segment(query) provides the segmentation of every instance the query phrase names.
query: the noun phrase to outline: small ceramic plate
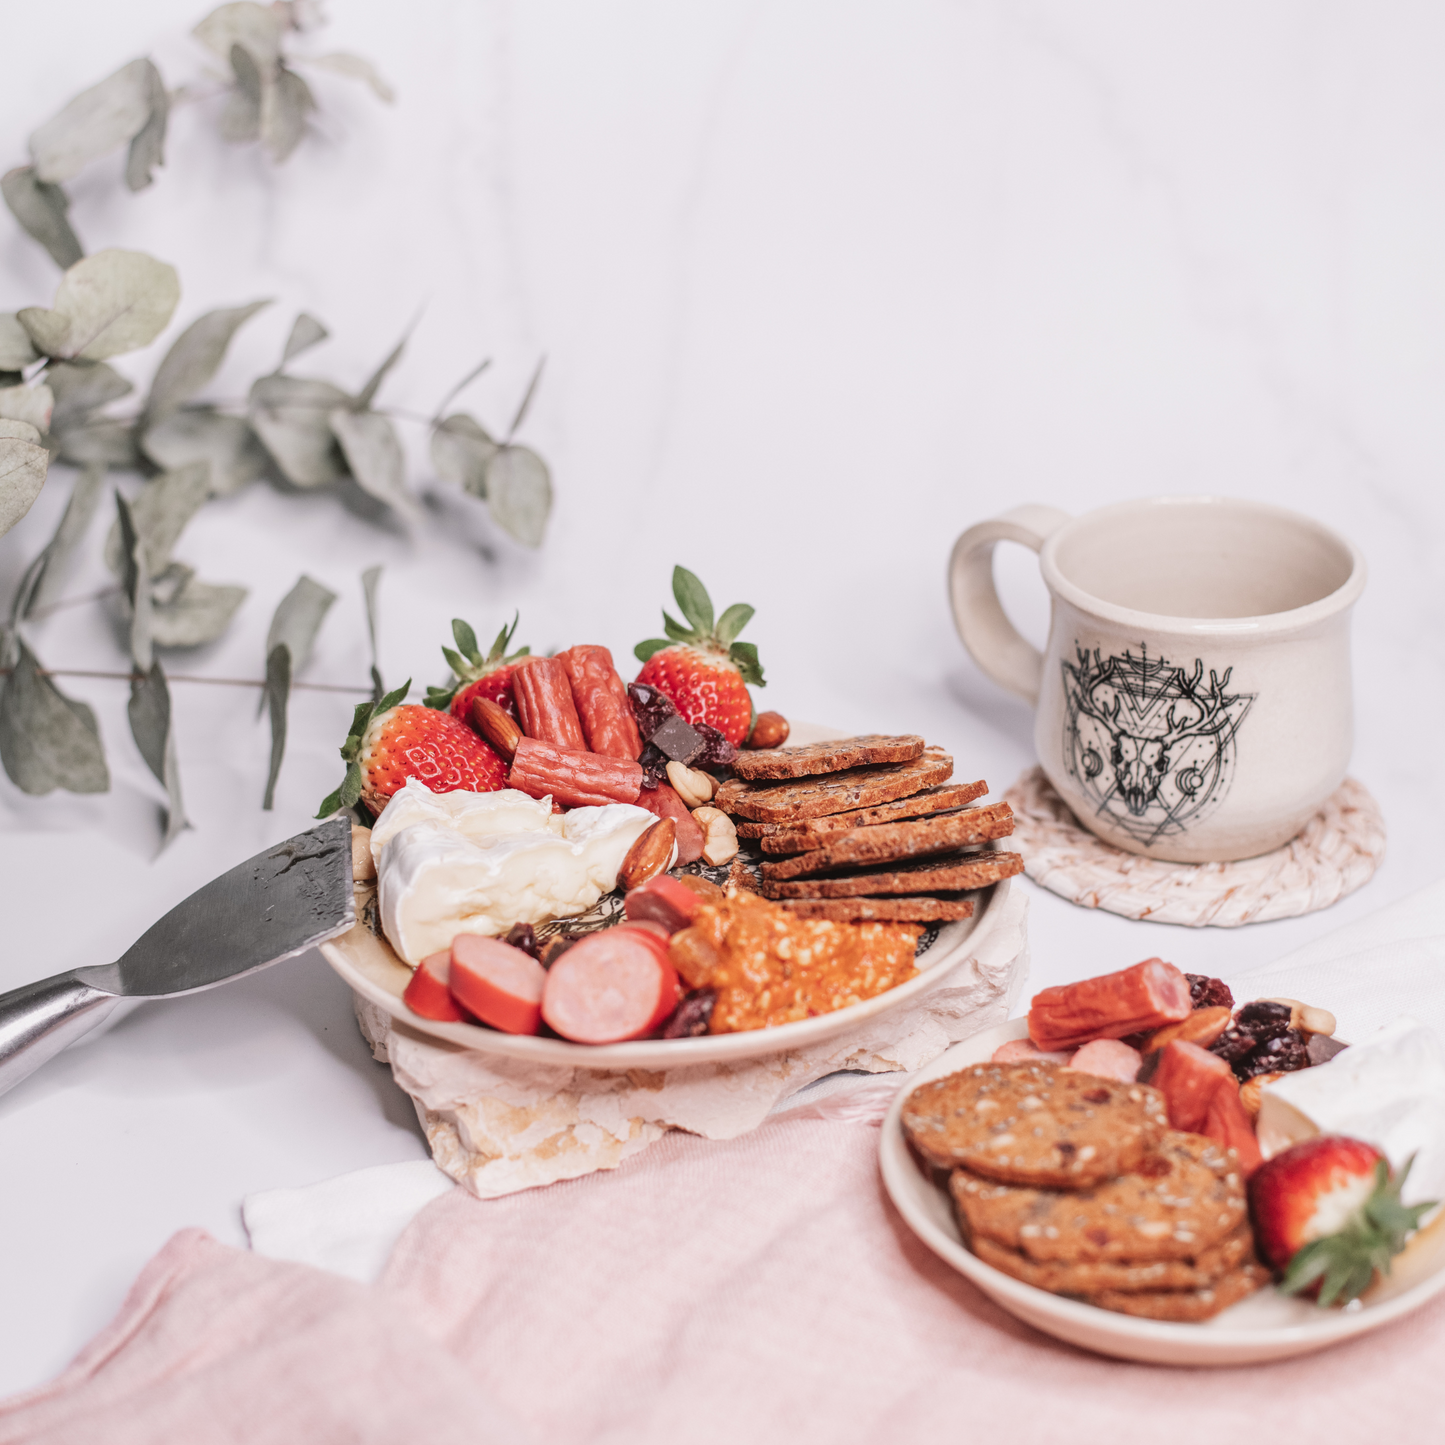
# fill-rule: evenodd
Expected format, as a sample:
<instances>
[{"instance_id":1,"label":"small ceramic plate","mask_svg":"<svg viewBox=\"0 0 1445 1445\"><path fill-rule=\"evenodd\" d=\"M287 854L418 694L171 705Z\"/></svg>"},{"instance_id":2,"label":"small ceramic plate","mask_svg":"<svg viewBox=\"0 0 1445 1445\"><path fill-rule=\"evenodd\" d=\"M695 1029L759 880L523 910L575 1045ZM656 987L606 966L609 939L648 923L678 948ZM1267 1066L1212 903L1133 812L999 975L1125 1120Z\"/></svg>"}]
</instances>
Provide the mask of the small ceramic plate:
<instances>
[{"instance_id":1,"label":"small ceramic plate","mask_svg":"<svg viewBox=\"0 0 1445 1445\"><path fill-rule=\"evenodd\" d=\"M909 1150L899 1121L909 1087L896 1098L883 1126L879 1157L885 1187L906 1223L931 1250L1009 1312L1047 1334L1106 1355L1169 1365L1214 1366L1261 1363L1312 1352L1379 1328L1416 1310L1445 1289L1445 1211L1416 1235L1385 1277L1349 1308L1325 1310L1266 1288L1203 1324L1161 1322L1113 1313L1031 1287L981 1261L964 1246L948 1196L924 1176ZM1019 1019L986 1031L952 1047L916 1075L912 1087L989 1058L1000 1043L1027 1035L1026 1020Z\"/></svg>"}]
</instances>

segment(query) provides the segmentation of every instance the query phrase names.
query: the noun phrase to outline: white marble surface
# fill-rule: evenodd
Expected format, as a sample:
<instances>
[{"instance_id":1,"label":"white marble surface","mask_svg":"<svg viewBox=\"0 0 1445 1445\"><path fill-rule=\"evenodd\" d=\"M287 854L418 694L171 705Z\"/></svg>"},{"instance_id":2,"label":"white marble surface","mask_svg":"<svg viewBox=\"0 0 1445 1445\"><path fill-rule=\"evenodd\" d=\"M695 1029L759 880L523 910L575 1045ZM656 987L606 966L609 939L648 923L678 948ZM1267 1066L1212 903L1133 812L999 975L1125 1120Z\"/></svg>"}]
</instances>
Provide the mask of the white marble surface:
<instances>
[{"instance_id":1,"label":"white marble surface","mask_svg":"<svg viewBox=\"0 0 1445 1445\"><path fill-rule=\"evenodd\" d=\"M970 521L1026 499L1077 509L1158 491L1226 491L1303 507L1354 537L1374 569L1357 621L1358 744L1353 769L1384 806L1392 852L1371 885L1325 914L1229 932L1183 931L1078 910L1030 886L1035 982L1062 981L1159 953L1190 969L1233 974L1293 949L1445 874L1440 767L1445 443L1445 205L1439 160L1445 15L1428 4L1166 7L1138 4L497 4L336 0L324 44L376 57L400 94L390 110L347 81L322 78L319 134L278 174L177 118L168 170L139 198L88 175L75 188L74 222L86 244L148 248L182 269L181 325L202 309L271 294L280 303L245 332L214 391L232 397L274 359L296 307L320 314L336 337L298 369L357 384L421 309L412 351L382 396L423 413L483 354L497 361L467 400L502 424L541 352L550 359L527 435L555 466L559 510L545 551L524 556L455 499L441 500L411 539L368 526L326 498L284 499L259 488L203 512L177 550L207 578L253 588L228 638L172 670L258 677L269 612L303 567L344 595L321 634L311 680L364 681L358 572L384 562L382 646L387 677L432 680L451 615L494 629L515 605L534 648L596 639L622 655L655 629L674 561L700 572L720 602L752 601L771 707L849 728L920 729L1001 791L1032 761L1028 713L978 675L955 639L944 601L943 569L952 537ZM0 1100L0 1390L49 1375L112 1313L139 1266L175 1228L198 1223L239 1244L242 1196L423 1154L408 1103L360 1044L345 992L315 955L220 992L142 1011ZM176 684L181 767L194 829L156 861L155 786L128 740L121 683L73 680L68 687L97 707L115 778L108 798L28 800L0 779L1 987L116 955L161 912L223 867L300 828L338 775L345 697L299 694L275 813L259 812L268 742L247 692ZM180 75L203 4L68 2L7 13L0 135L16 163L27 131L69 95L147 48ZM104 614L60 612L32 634L49 665L115 667L121 660ZM49 300L54 268L0 216L0 309ZM55 522L60 484L0 546L0 601ZM1029 556L1000 558L1005 593L1021 625L1041 633L1046 607ZM93 557L74 592L104 581Z\"/></svg>"}]
</instances>

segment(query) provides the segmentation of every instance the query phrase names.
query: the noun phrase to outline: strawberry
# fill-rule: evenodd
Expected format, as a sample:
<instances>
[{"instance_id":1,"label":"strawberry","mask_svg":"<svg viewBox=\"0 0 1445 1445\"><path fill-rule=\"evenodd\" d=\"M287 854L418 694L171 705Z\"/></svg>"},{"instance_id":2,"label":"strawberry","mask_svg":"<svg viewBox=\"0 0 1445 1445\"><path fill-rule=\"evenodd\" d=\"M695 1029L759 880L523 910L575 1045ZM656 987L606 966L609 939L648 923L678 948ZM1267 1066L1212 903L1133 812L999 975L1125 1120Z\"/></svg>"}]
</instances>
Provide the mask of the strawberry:
<instances>
[{"instance_id":1,"label":"strawberry","mask_svg":"<svg viewBox=\"0 0 1445 1445\"><path fill-rule=\"evenodd\" d=\"M409 778L417 778L435 792L462 790L485 792L506 788L507 766L492 748L449 714L427 706L403 704L410 682L377 701L358 705L341 755L348 765L342 785L322 803L318 818L360 803L376 815Z\"/></svg>"},{"instance_id":2,"label":"strawberry","mask_svg":"<svg viewBox=\"0 0 1445 1445\"><path fill-rule=\"evenodd\" d=\"M1321 1306L1352 1301L1367 1288L1377 1272L1389 1273L1390 1261L1435 1202L1405 1207L1399 1195L1414 1159L1393 1179L1386 1158L1369 1143L1339 1136L1317 1136L1287 1149L1260 1166L1249 1180L1248 1191L1257 1247L1267 1263L1284 1272L1280 1287L1287 1293L1316 1292Z\"/></svg>"},{"instance_id":3,"label":"strawberry","mask_svg":"<svg viewBox=\"0 0 1445 1445\"><path fill-rule=\"evenodd\" d=\"M734 640L754 614L752 606L734 603L716 621L709 595L696 575L678 565L673 573L673 592L689 628L663 613L666 639L652 639L639 644L634 653L644 665L635 681L656 688L670 699L684 720L691 724L705 723L719 730L733 746L741 746L751 730L755 710L746 684L765 685L755 645Z\"/></svg>"},{"instance_id":4,"label":"strawberry","mask_svg":"<svg viewBox=\"0 0 1445 1445\"><path fill-rule=\"evenodd\" d=\"M511 682L515 662L531 652L526 646L510 654L506 652L517 626L518 616L514 615L513 623L499 632L485 658L480 652L474 630L461 619L453 619L452 628L458 651L443 646L443 654L452 669L455 680L450 687L428 687L424 705L438 710L449 708L452 715L470 726L472 701L479 696L499 704L514 720L518 717Z\"/></svg>"}]
</instances>

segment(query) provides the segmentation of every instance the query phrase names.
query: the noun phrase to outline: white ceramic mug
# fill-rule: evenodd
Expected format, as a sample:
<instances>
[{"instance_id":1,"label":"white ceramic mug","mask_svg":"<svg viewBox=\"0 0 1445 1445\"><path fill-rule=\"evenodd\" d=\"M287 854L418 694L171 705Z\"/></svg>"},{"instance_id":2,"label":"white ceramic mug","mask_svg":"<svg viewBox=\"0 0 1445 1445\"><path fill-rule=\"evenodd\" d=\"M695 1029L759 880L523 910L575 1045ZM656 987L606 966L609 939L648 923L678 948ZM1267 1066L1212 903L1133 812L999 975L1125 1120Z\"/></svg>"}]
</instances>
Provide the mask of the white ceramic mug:
<instances>
[{"instance_id":1,"label":"white ceramic mug","mask_svg":"<svg viewBox=\"0 0 1445 1445\"><path fill-rule=\"evenodd\" d=\"M959 634L983 672L1036 707L1035 741L1042 769L1081 822L1103 839L1130 852L1170 861L1209 862L1253 857L1292 838L1343 780L1353 741L1349 624L1351 608L1365 586L1365 561L1354 547L1327 528L1290 510L1243 500L1202 496L1124 502L1076 518L1054 508L1029 504L972 527L956 543L949 568L952 607ZM1052 602L1049 638L1043 655L1017 633L1002 610L992 577L992 549L1004 539L1035 549Z\"/></svg>"}]
</instances>

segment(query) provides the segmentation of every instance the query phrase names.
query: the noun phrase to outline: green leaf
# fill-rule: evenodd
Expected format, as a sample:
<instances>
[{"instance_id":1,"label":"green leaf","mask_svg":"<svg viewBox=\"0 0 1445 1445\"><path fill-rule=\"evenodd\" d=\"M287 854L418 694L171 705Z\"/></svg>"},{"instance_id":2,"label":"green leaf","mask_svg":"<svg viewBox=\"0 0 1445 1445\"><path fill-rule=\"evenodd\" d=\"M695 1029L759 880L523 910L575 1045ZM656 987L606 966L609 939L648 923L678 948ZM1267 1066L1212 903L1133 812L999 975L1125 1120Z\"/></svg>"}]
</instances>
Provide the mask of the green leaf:
<instances>
[{"instance_id":1,"label":"green leaf","mask_svg":"<svg viewBox=\"0 0 1445 1445\"><path fill-rule=\"evenodd\" d=\"M292 154L304 136L307 114L317 108L308 85L299 75L283 66L279 69L274 83L263 84L260 115L260 137L263 148L274 164L281 164Z\"/></svg>"},{"instance_id":2,"label":"green leaf","mask_svg":"<svg viewBox=\"0 0 1445 1445\"><path fill-rule=\"evenodd\" d=\"M41 181L31 165L11 170L0 179L0 192L7 206L25 231L41 244L62 269L68 268L84 257L83 249L68 221L68 198L61 187Z\"/></svg>"},{"instance_id":3,"label":"green leaf","mask_svg":"<svg viewBox=\"0 0 1445 1445\"><path fill-rule=\"evenodd\" d=\"M52 441L58 448L61 459L79 465L99 464L122 470L133 470L139 465L139 455L135 447L132 427L119 419L98 417L90 421L58 431L52 428Z\"/></svg>"},{"instance_id":4,"label":"green leaf","mask_svg":"<svg viewBox=\"0 0 1445 1445\"><path fill-rule=\"evenodd\" d=\"M681 566L675 566L673 575L672 588L678 605L684 616L700 634L711 634L714 626L714 614L709 595L696 575Z\"/></svg>"},{"instance_id":5,"label":"green leaf","mask_svg":"<svg viewBox=\"0 0 1445 1445\"><path fill-rule=\"evenodd\" d=\"M84 703L66 697L40 669L38 661L23 641L16 638L14 667L0 690L0 763L13 783L28 795L40 796L59 788L79 794L108 792L110 780L94 712Z\"/></svg>"},{"instance_id":6,"label":"green leaf","mask_svg":"<svg viewBox=\"0 0 1445 1445\"><path fill-rule=\"evenodd\" d=\"M39 432L26 422L0 420L0 537L7 532L27 514L45 483L49 462L48 452L39 443Z\"/></svg>"},{"instance_id":7,"label":"green leaf","mask_svg":"<svg viewBox=\"0 0 1445 1445\"><path fill-rule=\"evenodd\" d=\"M432 709L442 711L448 710L457 690L456 686L445 688L429 685L424 696L423 705Z\"/></svg>"},{"instance_id":8,"label":"green leaf","mask_svg":"<svg viewBox=\"0 0 1445 1445\"><path fill-rule=\"evenodd\" d=\"M341 806L348 808L355 806L360 798L363 782L360 766L355 762L351 762L348 766L339 794Z\"/></svg>"},{"instance_id":9,"label":"green leaf","mask_svg":"<svg viewBox=\"0 0 1445 1445\"><path fill-rule=\"evenodd\" d=\"M278 646L285 645L288 650L288 678L303 671L310 661L316 636L327 612L336 599L337 594L303 573L297 582L279 604L270 624L266 641L266 652L268 660Z\"/></svg>"},{"instance_id":10,"label":"green leaf","mask_svg":"<svg viewBox=\"0 0 1445 1445\"><path fill-rule=\"evenodd\" d=\"M329 333L323 324L307 313L302 312L297 315L285 346L281 364L283 368L289 361L327 338Z\"/></svg>"},{"instance_id":11,"label":"green leaf","mask_svg":"<svg viewBox=\"0 0 1445 1445\"><path fill-rule=\"evenodd\" d=\"M486 499L486 473L488 464L499 450L498 445L475 419L465 413L455 413L433 429L430 441L431 459L439 477L481 499Z\"/></svg>"},{"instance_id":12,"label":"green leaf","mask_svg":"<svg viewBox=\"0 0 1445 1445\"><path fill-rule=\"evenodd\" d=\"M663 615L664 623L664 629L670 639L675 642L694 642L700 640L700 633L678 622L664 611Z\"/></svg>"},{"instance_id":13,"label":"green leaf","mask_svg":"<svg viewBox=\"0 0 1445 1445\"><path fill-rule=\"evenodd\" d=\"M665 639L650 639L638 644L634 649L634 653L638 660L645 663L656 653L673 645L672 641Z\"/></svg>"},{"instance_id":14,"label":"green leaf","mask_svg":"<svg viewBox=\"0 0 1445 1445\"><path fill-rule=\"evenodd\" d=\"M151 636L151 594L142 540L131 507L119 491L114 494L117 505L122 587L131 611L129 646L134 667L140 672L149 672L153 661L153 646Z\"/></svg>"},{"instance_id":15,"label":"green leaf","mask_svg":"<svg viewBox=\"0 0 1445 1445\"><path fill-rule=\"evenodd\" d=\"M12 420L25 422L35 429L38 442L39 434L49 431L54 404L54 396L48 385L28 385L22 384L0 388L0 420Z\"/></svg>"},{"instance_id":16,"label":"green leaf","mask_svg":"<svg viewBox=\"0 0 1445 1445\"><path fill-rule=\"evenodd\" d=\"M241 0L241 3L224 4L212 12L195 27L192 34L222 59L230 57L233 46L240 45L256 65L269 74L279 62L283 24L276 11L267 5Z\"/></svg>"},{"instance_id":17,"label":"green leaf","mask_svg":"<svg viewBox=\"0 0 1445 1445\"><path fill-rule=\"evenodd\" d=\"M181 794L170 697L167 682L159 662L154 662L148 667L137 668L147 674L144 678L133 681L127 711L133 737L144 760L166 792L165 825L162 849L190 825L185 815Z\"/></svg>"},{"instance_id":18,"label":"green leaf","mask_svg":"<svg viewBox=\"0 0 1445 1445\"><path fill-rule=\"evenodd\" d=\"M57 183L72 179L90 162L112 152L141 132L151 118L153 106L152 76L159 81L154 65L147 59L137 59L72 99L61 111L30 134L29 147L37 175L42 182Z\"/></svg>"},{"instance_id":19,"label":"green leaf","mask_svg":"<svg viewBox=\"0 0 1445 1445\"><path fill-rule=\"evenodd\" d=\"M271 303L267 300L260 300L241 307L217 309L204 314L183 331L173 344L156 370L144 409L143 426L154 424L171 415L214 377L237 330L260 310Z\"/></svg>"},{"instance_id":20,"label":"green leaf","mask_svg":"<svg viewBox=\"0 0 1445 1445\"><path fill-rule=\"evenodd\" d=\"M59 359L101 360L148 345L168 325L180 296L176 269L143 253L109 248L77 262L64 273L52 309L29 307L16 313L39 351Z\"/></svg>"},{"instance_id":21,"label":"green leaf","mask_svg":"<svg viewBox=\"0 0 1445 1445\"><path fill-rule=\"evenodd\" d=\"M271 748L267 783L263 800L263 810L270 811L273 807L276 784L284 755L287 727L287 710L291 681L291 656L287 643L279 642L269 651L266 664L265 696L269 708L271 731Z\"/></svg>"},{"instance_id":22,"label":"green leaf","mask_svg":"<svg viewBox=\"0 0 1445 1445\"><path fill-rule=\"evenodd\" d=\"M394 91L382 78L371 63L363 58L344 52L332 52L324 55L304 58L305 64L364 81L379 99L386 103L392 103L396 97ZM297 57L298 64L303 60Z\"/></svg>"},{"instance_id":23,"label":"green leaf","mask_svg":"<svg viewBox=\"0 0 1445 1445\"><path fill-rule=\"evenodd\" d=\"M0 313L0 370L15 372L22 371L38 359L28 334L13 313Z\"/></svg>"},{"instance_id":24,"label":"green leaf","mask_svg":"<svg viewBox=\"0 0 1445 1445\"><path fill-rule=\"evenodd\" d=\"M404 486L405 462L396 430L390 419L375 412L355 412L345 408L339 408L330 414L330 426L340 445L353 478L362 489L410 520L417 516L416 504Z\"/></svg>"},{"instance_id":25,"label":"green leaf","mask_svg":"<svg viewBox=\"0 0 1445 1445\"><path fill-rule=\"evenodd\" d=\"M546 465L538 455L526 447L508 445L498 449L487 463L485 477L486 493L492 517L503 529L525 546L537 549L543 541L553 498L550 476Z\"/></svg>"},{"instance_id":26,"label":"green leaf","mask_svg":"<svg viewBox=\"0 0 1445 1445\"><path fill-rule=\"evenodd\" d=\"M70 571L76 548L88 530L95 513L103 487L106 468L96 465L83 469L77 476L63 515L55 533L39 558L41 567L20 617L27 617L59 600Z\"/></svg>"},{"instance_id":27,"label":"green leaf","mask_svg":"<svg viewBox=\"0 0 1445 1445\"><path fill-rule=\"evenodd\" d=\"M738 603L729 607L718 620L715 630L716 641L724 647L730 646L755 614L755 609L747 604Z\"/></svg>"},{"instance_id":28,"label":"green leaf","mask_svg":"<svg viewBox=\"0 0 1445 1445\"><path fill-rule=\"evenodd\" d=\"M384 696L375 706L375 716L401 704L407 696L411 686L411 678L406 683Z\"/></svg>"},{"instance_id":29,"label":"green leaf","mask_svg":"<svg viewBox=\"0 0 1445 1445\"><path fill-rule=\"evenodd\" d=\"M217 412L207 407L187 407L148 427L141 439L141 451L160 468L173 470L197 462L208 465L211 497L228 495L266 474L271 463L266 450L246 419Z\"/></svg>"},{"instance_id":30,"label":"green leaf","mask_svg":"<svg viewBox=\"0 0 1445 1445\"><path fill-rule=\"evenodd\" d=\"M468 659L453 649L443 646L442 650L449 667L458 678L470 681L472 669Z\"/></svg>"},{"instance_id":31,"label":"green leaf","mask_svg":"<svg viewBox=\"0 0 1445 1445\"><path fill-rule=\"evenodd\" d=\"M209 478L205 463L195 463L177 470L160 474L144 486L128 509L142 546L146 577L157 577L170 562L172 550L185 527L209 495ZM114 574L121 575L125 566L126 545L118 522L107 540L105 558L107 565Z\"/></svg>"},{"instance_id":32,"label":"green leaf","mask_svg":"<svg viewBox=\"0 0 1445 1445\"><path fill-rule=\"evenodd\" d=\"M378 600L379 584L383 569L380 565L375 565L361 574L365 604L366 619L371 653L371 676L373 687L373 698L379 700L385 692L382 676L379 667L378 636L378 621L379 613Z\"/></svg>"},{"instance_id":33,"label":"green leaf","mask_svg":"<svg viewBox=\"0 0 1445 1445\"><path fill-rule=\"evenodd\" d=\"M507 436L508 443L521 426L529 410L539 383L546 360L545 355L539 361L516 413Z\"/></svg>"},{"instance_id":34,"label":"green leaf","mask_svg":"<svg viewBox=\"0 0 1445 1445\"><path fill-rule=\"evenodd\" d=\"M332 482L344 474L344 460L329 422L331 412L350 403L348 395L328 382L276 374L260 377L251 387L249 420L286 479L296 487L309 488Z\"/></svg>"},{"instance_id":35,"label":"green leaf","mask_svg":"<svg viewBox=\"0 0 1445 1445\"><path fill-rule=\"evenodd\" d=\"M52 431L59 433L83 423L91 412L130 393L133 385L105 362L97 363L53 361L46 369L45 378L56 400L50 426Z\"/></svg>"},{"instance_id":36,"label":"green leaf","mask_svg":"<svg viewBox=\"0 0 1445 1445\"><path fill-rule=\"evenodd\" d=\"M363 410L369 408L386 376L397 363L403 354L407 339L405 335L376 369L364 385L356 400L357 408Z\"/></svg>"},{"instance_id":37,"label":"green leaf","mask_svg":"<svg viewBox=\"0 0 1445 1445\"><path fill-rule=\"evenodd\" d=\"M133 192L137 192L151 185L155 168L164 164L164 149L168 118L169 100L162 78L154 65L146 61L148 67L147 82L149 113L146 123L132 138L128 152L125 173L127 188Z\"/></svg>"},{"instance_id":38,"label":"green leaf","mask_svg":"<svg viewBox=\"0 0 1445 1445\"><path fill-rule=\"evenodd\" d=\"M479 650L476 636L473 628L463 620L454 618L451 623L452 632L458 648L465 658L475 664L480 665L484 660Z\"/></svg>"},{"instance_id":39,"label":"green leaf","mask_svg":"<svg viewBox=\"0 0 1445 1445\"><path fill-rule=\"evenodd\" d=\"M341 796L341 789L337 788L322 801L315 818L322 819L329 817L342 809Z\"/></svg>"},{"instance_id":40,"label":"green leaf","mask_svg":"<svg viewBox=\"0 0 1445 1445\"><path fill-rule=\"evenodd\" d=\"M247 595L247 589L237 586L208 584L195 578L192 570L173 563L166 573L180 572L179 585L163 601L156 595L161 579L152 584L151 633L153 645L159 647L186 648L200 646L216 640L228 627L235 613Z\"/></svg>"},{"instance_id":41,"label":"green leaf","mask_svg":"<svg viewBox=\"0 0 1445 1445\"><path fill-rule=\"evenodd\" d=\"M262 75L255 59L243 45L235 44L229 50L228 57L236 84L229 90L219 121L218 129L223 139L232 144L244 144L259 140L263 89Z\"/></svg>"},{"instance_id":42,"label":"green leaf","mask_svg":"<svg viewBox=\"0 0 1445 1445\"><path fill-rule=\"evenodd\" d=\"M758 658L756 645L744 642L734 642L729 649L729 656L737 667L745 682L750 685L761 687L766 685Z\"/></svg>"}]
</instances>

